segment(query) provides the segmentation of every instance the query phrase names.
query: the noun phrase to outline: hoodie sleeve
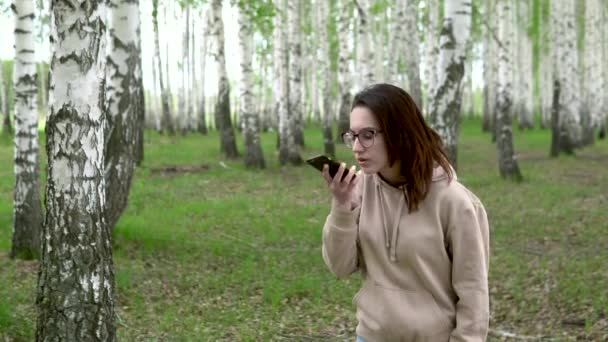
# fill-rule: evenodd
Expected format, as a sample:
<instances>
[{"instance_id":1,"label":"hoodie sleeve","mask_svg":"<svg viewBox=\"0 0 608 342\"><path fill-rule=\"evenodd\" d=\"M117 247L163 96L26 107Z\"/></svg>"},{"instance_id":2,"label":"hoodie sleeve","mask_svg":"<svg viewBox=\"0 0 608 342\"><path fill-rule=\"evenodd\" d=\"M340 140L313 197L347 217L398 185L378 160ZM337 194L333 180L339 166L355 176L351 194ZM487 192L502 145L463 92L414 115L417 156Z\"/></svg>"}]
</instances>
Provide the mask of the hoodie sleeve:
<instances>
[{"instance_id":1,"label":"hoodie sleeve","mask_svg":"<svg viewBox=\"0 0 608 342\"><path fill-rule=\"evenodd\" d=\"M354 272L358 269L358 251L357 247L358 229L358 220L360 212L360 187L363 182L359 182L359 186L355 190L355 197L358 200L352 204L351 210L345 210L337 207L332 200L331 210L326 220L323 228L322 243L322 253L325 264L333 274L340 278L346 277Z\"/></svg>"},{"instance_id":2,"label":"hoodie sleeve","mask_svg":"<svg viewBox=\"0 0 608 342\"><path fill-rule=\"evenodd\" d=\"M489 300L488 279L489 257L489 226L487 216L484 207L478 199L472 197L472 201L465 201L465 204L457 206L457 210L452 211L447 233L452 260L452 284L458 298L456 305L456 326L450 337L450 342L481 342L486 340L489 323ZM469 196L475 197L470 192Z\"/></svg>"}]
</instances>

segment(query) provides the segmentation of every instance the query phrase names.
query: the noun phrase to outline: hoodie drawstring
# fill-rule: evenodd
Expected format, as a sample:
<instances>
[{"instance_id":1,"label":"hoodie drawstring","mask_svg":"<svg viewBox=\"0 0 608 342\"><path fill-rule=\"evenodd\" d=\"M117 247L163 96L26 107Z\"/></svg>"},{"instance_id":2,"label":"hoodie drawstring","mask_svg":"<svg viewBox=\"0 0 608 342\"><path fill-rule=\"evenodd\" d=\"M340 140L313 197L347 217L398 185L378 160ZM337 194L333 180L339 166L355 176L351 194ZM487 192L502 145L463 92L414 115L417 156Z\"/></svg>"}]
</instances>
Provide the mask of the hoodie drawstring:
<instances>
[{"instance_id":1,"label":"hoodie drawstring","mask_svg":"<svg viewBox=\"0 0 608 342\"><path fill-rule=\"evenodd\" d=\"M385 210L380 184L376 184L377 192L379 199L379 203L381 208L382 224L384 232L385 240L385 245L388 250L389 255L389 259L393 262L397 262L397 244L402 213L407 201L407 195L404 189L401 188L403 192L404 196L399 204L398 215L396 216L396 220L393 224L392 238L389 241L389 235Z\"/></svg>"}]
</instances>

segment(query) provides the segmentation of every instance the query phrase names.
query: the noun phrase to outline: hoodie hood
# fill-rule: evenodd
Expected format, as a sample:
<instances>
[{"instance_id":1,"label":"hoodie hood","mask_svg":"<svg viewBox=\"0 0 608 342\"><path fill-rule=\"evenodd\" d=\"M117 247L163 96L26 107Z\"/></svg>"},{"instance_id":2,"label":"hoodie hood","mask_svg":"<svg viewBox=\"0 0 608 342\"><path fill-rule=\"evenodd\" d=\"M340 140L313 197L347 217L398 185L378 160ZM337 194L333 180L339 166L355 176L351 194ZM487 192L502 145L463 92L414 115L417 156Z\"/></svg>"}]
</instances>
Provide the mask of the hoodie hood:
<instances>
[{"instance_id":1,"label":"hoodie hood","mask_svg":"<svg viewBox=\"0 0 608 342\"><path fill-rule=\"evenodd\" d=\"M385 241L385 245L390 261L397 262L397 243L399 235L401 218L405 211L406 216L409 213L405 209L408 204L408 197L405 184L396 187L390 184L378 174L373 175L375 184L377 197L377 202L380 207L381 218ZM432 182L438 182L448 180L448 175L440 165L436 164L433 170ZM396 197L395 192L399 192L398 201L397 214L394 218L387 215L386 210L387 205L386 201L394 201ZM452 169L452 180L457 180L456 172Z\"/></svg>"}]
</instances>

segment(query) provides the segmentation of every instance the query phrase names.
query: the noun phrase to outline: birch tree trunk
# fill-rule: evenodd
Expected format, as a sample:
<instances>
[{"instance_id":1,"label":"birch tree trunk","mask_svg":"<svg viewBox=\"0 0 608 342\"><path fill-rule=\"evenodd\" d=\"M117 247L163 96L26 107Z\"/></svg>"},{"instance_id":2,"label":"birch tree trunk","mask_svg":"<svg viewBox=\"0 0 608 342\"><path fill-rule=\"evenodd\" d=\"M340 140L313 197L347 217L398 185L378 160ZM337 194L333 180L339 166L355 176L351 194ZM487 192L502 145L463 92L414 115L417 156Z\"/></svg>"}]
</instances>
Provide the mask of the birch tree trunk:
<instances>
[{"instance_id":1,"label":"birch tree trunk","mask_svg":"<svg viewBox=\"0 0 608 342\"><path fill-rule=\"evenodd\" d=\"M323 124L323 134L324 150L325 154L331 158L335 158L335 146L333 138L332 125L331 91L331 83L330 62L328 26L329 8L327 1L321 0L316 8L318 11L317 15L319 32L319 49L320 59L316 62L320 70L319 75L321 75L319 82L322 96Z\"/></svg>"},{"instance_id":2,"label":"birch tree trunk","mask_svg":"<svg viewBox=\"0 0 608 342\"><path fill-rule=\"evenodd\" d=\"M202 34L202 40L200 44L200 79L201 86L200 89L198 111L198 121L197 129L200 134L207 135L208 131L206 120L205 78L206 72L206 61L208 53L209 37L209 11L205 11L206 14L200 17L207 19L202 21L204 28Z\"/></svg>"},{"instance_id":3,"label":"birch tree trunk","mask_svg":"<svg viewBox=\"0 0 608 342\"><path fill-rule=\"evenodd\" d=\"M253 94L255 88L254 83L252 66L253 48L253 34L251 21L247 14L243 8L239 8L239 36L241 51L241 65L242 77L240 103L241 105L241 115L243 122L244 150L244 163L247 168L257 168L261 169L265 168L265 162L260 142L259 129L259 124L260 120L259 115L255 108Z\"/></svg>"},{"instance_id":4,"label":"birch tree trunk","mask_svg":"<svg viewBox=\"0 0 608 342\"><path fill-rule=\"evenodd\" d=\"M138 118L140 107L139 74L140 59L139 50L138 31L140 26L138 1L128 0L111 0L112 27L110 31L110 37L111 52L107 60L106 98L108 103L107 108L105 134L105 156L106 212L105 218L109 229L112 230L127 205L132 178L135 166L139 126Z\"/></svg>"},{"instance_id":5,"label":"birch tree trunk","mask_svg":"<svg viewBox=\"0 0 608 342\"><path fill-rule=\"evenodd\" d=\"M404 27L403 23L405 22L405 0L395 0L394 5L391 9L391 15L389 21L390 28L389 35L388 55L387 76L387 81L395 85L405 88L401 83L399 72L400 72L399 67L401 60L402 42L406 40L405 35ZM425 41L425 47L427 46Z\"/></svg>"},{"instance_id":6,"label":"birch tree trunk","mask_svg":"<svg viewBox=\"0 0 608 342\"><path fill-rule=\"evenodd\" d=\"M517 10L512 12L519 14L515 17L517 43L515 51L517 58L517 69L514 74L517 81L514 94L515 94L514 111L517 115L518 121L518 125L520 129L530 129L534 128L533 117L532 90L532 42L528 34L528 26L532 16L530 14L530 2L526 0L515 2Z\"/></svg>"},{"instance_id":7,"label":"birch tree trunk","mask_svg":"<svg viewBox=\"0 0 608 342\"><path fill-rule=\"evenodd\" d=\"M603 87L605 81L602 69L602 4L600 0L586 0L585 28L584 73L585 83L584 81L584 96L583 100L590 116L590 131L585 139L593 142L593 129L599 128L602 114L603 97L606 96Z\"/></svg>"},{"instance_id":8,"label":"birch tree trunk","mask_svg":"<svg viewBox=\"0 0 608 342\"><path fill-rule=\"evenodd\" d=\"M482 1L483 10L483 14L486 19L486 25L483 26L483 40L484 44L483 55L483 97L482 130L485 132L494 132L494 118L496 99L496 87L494 87L495 74L496 54L497 50L496 35L496 30L490 24L493 20L495 11L494 0Z\"/></svg>"},{"instance_id":9,"label":"birch tree trunk","mask_svg":"<svg viewBox=\"0 0 608 342\"><path fill-rule=\"evenodd\" d=\"M425 63L426 96L425 114L431 113L431 106L437 83L437 60L439 53L438 35L439 29L439 7L438 0L427 0L428 14L428 23L425 34L425 45L424 49ZM395 0L399 2L405 0Z\"/></svg>"},{"instance_id":10,"label":"birch tree trunk","mask_svg":"<svg viewBox=\"0 0 608 342\"><path fill-rule=\"evenodd\" d=\"M567 0L558 2L551 2L551 21L553 49L553 79L558 78L560 87L559 106L559 151L570 154L574 152L574 148L580 145L582 138L582 131L580 123L580 86L578 68L578 55L576 39L575 10L574 0Z\"/></svg>"},{"instance_id":11,"label":"birch tree trunk","mask_svg":"<svg viewBox=\"0 0 608 342\"><path fill-rule=\"evenodd\" d=\"M545 7L540 12L541 17L540 40L539 48L540 52L539 71L540 76L539 86L539 90L541 110L541 127L546 128L551 126L551 122L553 102L553 87L554 83L553 76L553 59L551 50L553 49L551 42L551 17L546 15Z\"/></svg>"},{"instance_id":12,"label":"birch tree trunk","mask_svg":"<svg viewBox=\"0 0 608 342\"><path fill-rule=\"evenodd\" d=\"M211 4L213 24L212 25L214 40L216 48L214 55L216 63L218 79L218 96L215 109L215 115L217 128L220 134L221 152L228 158L237 158L239 155L236 144L234 130L232 126L230 99L230 87L226 70L225 53L224 45L225 41L224 36L224 26L222 18L222 0L213 0Z\"/></svg>"},{"instance_id":13,"label":"birch tree trunk","mask_svg":"<svg viewBox=\"0 0 608 342\"><path fill-rule=\"evenodd\" d=\"M372 35L370 21L369 4L368 0L354 0L358 15L359 21L358 29L360 42L360 50L359 57L361 70L360 74L359 87L363 88L373 84L376 82L376 76L374 72L374 50L372 47Z\"/></svg>"},{"instance_id":14,"label":"birch tree trunk","mask_svg":"<svg viewBox=\"0 0 608 342\"><path fill-rule=\"evenodd\" d=\"M81 0L75 3L53 0L51 6L54 16L51 41L54 46L51 61L50 111L46 127L48 161L46 195L46 217L43 232L42 256L39 274L37 298L38 312L36 341L116 341L114 302L114 277L111 246L111 235L104 218L105 197L104 162L104 91L106 8L102 2Z\"/></svg>"},{"instance_id":15,"label":"birch tree trunk","mask_svg":"<svg viewBox=\"0 0 608 342\"><path fill-rule=\"evenodd\" d=\"M464 64L466 60L465 46L469 37L471 17L471 0L446 0L444 7L444 16L440 39L439 63L437 68L438 82L432 101L430 116L430 121L432 126L442 138L445 151L452 165L457 169L457 153L460 111L462 98L461 85L464 72Z\"/></svg>"},{"instance_id":16,"label":"birch tree trunk","mask_svg":"<svg viewBox=\"0 0 608 342\"><path fill-rule=\"evenodd\" d=\"M300 1L287 1L288 42L289 80L289 108L290 124L295 143L302 148L305 145L303 131L303 115L302 92L302 53L300 19Z\"/></svg>"},{"instance_id":17,"label":"birch tree trunk","mask_svg":"<svg viewBox=\"0 0 608 342\"><path fill-rule=\"evenodd\" d=\"M15 177L13 219L13 232L10 256L25 259L39 258L40 252L40 237L42 226L42 213L38 175L38 124L37 101L37 74L35 58L35 41L34 37L35 5L33 0L15 0L12 6L15 17L15 56L13 77L14 81L14 119L15 123L14 140L14 171Z\"/></svg>"},{"instance_id":18,"label":"birch tree trunk","mask_svg":"<svg viewBox=\"0 0 608 342\"><path fill-rule=\"evenodd\" d=\"M405 36L407 39L405 50L405 54L407 62L407 72L409 87L409 91L418 108L422 111L422 96L420 76L420 54L419 49L420 43L418 31L418 0L406 0L407 5L405 9L405 14L406 24L404 28L406 32Z\"/></svg>"},{"instance_id":19,"label":"birch tree trunk","mask_svg":"<svg viewBox=\"0 0 608 342\"><path fill-rule=\"evenodd\" d=\"M602 25L603 23L602 32L602 59L603 89L602 94L608 92L608 24L606 23L608 20L608 6L604 6L602 13ZM603 109L600 116L599 120L598 139L605 139L606 135L606 130L608 123L608 96L604 96L603 101Z\"/></svg>"},{"instance_id":20,"label":"birch tree trunk","mask_svg":"<svg viewBox=\"0 0 608 342\"><path fill-rule=\"evenodd\" d=\"M155 48L155 55L157 67L159 82L161 96L162 108L161 128L161 132L167 131L169 135L175 135L175 130L169 104L170 100L169 95L169 89L164 87L163 74L163 67L160 52L160 50L158 20L158 0L153 0L153 13L152 17L154 30ZM167 74L167 80L169 77Z\"/></svg>"},{"instance_id":21,"label":"birch tree trunk","mask_svg":"<svg viewBox=\"0 0 608 342\"><path fill-rule=\"evenodd\" d=\"M13 130L10 117L10 107L8 97L8 87L5 87L4 78L4 63L0 58L0 98L2 106L0 109L3 111L4 116L2 126L3 124L2 131L2 135L9 135L13 134Z\"/></svg>"},{"instance_id":22,"label":"birch tree trunk","mask_svg":"<svg viewBox=\"0 0 608 342\"><path fill-rule=\"evenodd\" d=\"M499 35L502 46L499 50L498 57L498 82L499 84L497 96L496 113L497 147L499 172L502 177L512 179L518 181L522 181L522 176L515 158L512 137L512 121L510 115L512 102L511 65L511 42L512 38L509 31L509 26L512 24L511 19L511 0L498 0L498 6L497 10L499 26Z\"/></svg>"},{"instance_id":23,"label":"birch tree trunk","mask_svg":"<svg viewBox=\"0 0 608 342\"><path fill-rule=\"evenodd\" d=\"M189 89L189 100L188 105L189 121L188 131L196 131L198 126L197 123L197 111L199 88L197 77L197 71L196 69L197 65L196 61L198 56L196 55L197 51L196 49L197 45L197 24L198 18L195 13L191 18L189 41L190 46L189 65Z\"/></svg>"},{"instance_id":24,"label":"birch tree trunk","mask_svg":"<svg viewBox=\"0 0 608 342\"><path fill-rule=\"evenodd\" d=\"M187 129L188 115L186 105L187 101L188 83L187 79L188 77L187 67L188 63L189 47L188 41L189 35L189 16L188 5L184 3L181 13L183 21L182 26L181 58L178 64L178 71L181 81L178 93L178 109L177 113L179 129L182 135L186 135Z\"/></svg>"},{"instance_id":25,"label":"birch tree trunk","mask_svg":"<svg viewBox=\"0 0 608 342\"><path fill-rule=\"evenodd\" d=\"M279 33L279 48L280 50L278 63L280 63L279 75L280 79L279 100L278 112L279 118L279 161L281 165L285 165L289 163L293 165L298 165L303 162L299 154L295 134L290 116L294 115L288 110L291 107L289 99L292 99L291 90L291 85L289 73L290 71L288 62L289 56L287 49L287 38L288 32L285 18L278 16L275 28ZM284 0L277 0L275 3L279 13L284 13L289 10Z\"/></svg>"},{"instance_id":26,"label":"birch tree trunk","mask_svg":"<svg viewBox=\"0 0 608 342\"><path fill-rule=\"evenodd\" d=\"M340 97L339 113L338 128L338 132L346 132L350 127L349 117L352 98L351 91L352 86L349 67L349 59L350 51L348 41L349 43L349 35L348 37L351 14L350 0L339 0L339 14L337 26L338 32L339 49L338 73ZM338 134L338 141L340 141L340 134Z\"/></svg>"}]
</instances>

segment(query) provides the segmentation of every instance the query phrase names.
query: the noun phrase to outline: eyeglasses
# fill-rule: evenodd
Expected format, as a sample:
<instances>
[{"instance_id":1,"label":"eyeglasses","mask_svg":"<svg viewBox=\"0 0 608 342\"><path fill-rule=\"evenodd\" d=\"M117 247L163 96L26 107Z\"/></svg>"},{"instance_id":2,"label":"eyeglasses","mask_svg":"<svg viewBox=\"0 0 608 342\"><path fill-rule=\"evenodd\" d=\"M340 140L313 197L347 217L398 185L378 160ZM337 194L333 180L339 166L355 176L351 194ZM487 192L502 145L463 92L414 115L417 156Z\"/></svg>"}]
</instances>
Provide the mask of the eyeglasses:
<instances>
[{"instance_id":1,"label":"eyeglasses","mask_svg":"<svg viewBox=\"0 0 608 342\"><path fill-rule=\"evenodd\" d=\"M356 139L358 138L360 144L365 148L373 147L375 136L383 131L373 128L363 128L356 134L350 130L342 134L342 139L345 144L348 148L352 148Z\"/></svg>"}]
</instances>

